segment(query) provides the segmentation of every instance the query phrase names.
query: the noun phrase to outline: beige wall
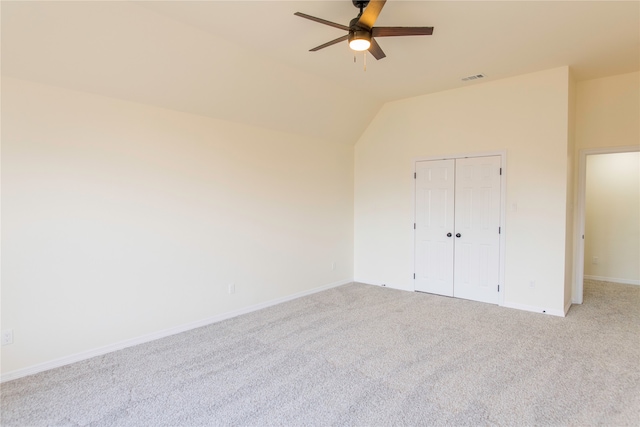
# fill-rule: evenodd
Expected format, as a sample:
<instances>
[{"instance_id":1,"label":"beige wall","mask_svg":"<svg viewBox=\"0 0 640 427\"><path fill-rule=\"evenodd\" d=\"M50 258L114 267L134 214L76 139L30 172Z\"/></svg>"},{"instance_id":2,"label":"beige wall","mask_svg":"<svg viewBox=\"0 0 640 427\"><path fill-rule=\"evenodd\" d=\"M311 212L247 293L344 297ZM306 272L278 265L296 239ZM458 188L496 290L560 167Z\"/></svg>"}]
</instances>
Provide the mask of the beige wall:
<instances>
[{"instance_id":1,"label":"beige wall","mask_svg":"<svg viewBox=\"0 0 640 427\"><path fill-rule=\"evenodd\" d=\"M353 260L353 147L282 133L3 77L2 88L2 329L14 329L14 344L2 347L2 372L5 373L286 296L351 279ZM228 295L226 285L235 282L236 294Z\"/></svg>"},{"instance_id":2,"label":"beige wall","mask_svg":"<svg viewBox=\"0 0 640 427\"><path fill-rule=\"evenodd\" d=\"M505 305L562 314L564 309L567 211L567 163L569 114L569 71L567 67L550 70L386 104L357 143L355 149L355 279L366 283L381 284L412 291L413 255L413 159L423 156L441 156L497 150L507 150L506 188L507 215L505 221L506 228Z\"/></svg>"},{"instance_id":3,"label":"beige wall","mask_svg":"<svg viewBox=\"0 0 640 427\"><path fill-rule=\"evenodd\" d=\"M587 156L586 193L585 262L585 277L627 283L640 284L640 153L616 153ZM593 259L597 257L597 264Z\"/></svg>"},{"instance_id":4,"label":"beige wall","mask_svg":"<svg viewBox=\"0 0 640 427\"><path fill-rule=\"evenodd\" d=\"M598 148L640 145L640 72L625 74L579 82L576 86L576 150Z\"/></svg>"},{"instance_id":5,"label":"beige wall","mask_svg":"<svg viewBox=\"0 0 640 427\"><path fill-rule=\"evenodd\" d=\"M3 373L283 297L352 279L412 291L413 160L418 157L507 150L505 305L561 313L568 297L572 205L571 166L580 149L637 145L640 139L639 72L578 83L573 86L567 67L541 72L386 104L354 148L329 141L228 122L6 78L2 82L2 329L14 329L14 344L1 348ZM227 295L227 284L236 283L236 295Z\"/></svg>"},{"instance_id":6,"label":"beige wall","mask_svg":"<svg viewBox=\"0 0 640 427\"><path fill-rule=\"evenodd\" d=\"M640 71L580 82L576 83L576 101L575 105L576 117L575 135L576 139L574 169L575 189L581 184L579 177L585 179L585 171L580 169L579 163L587 150L597 151L602 150L633 151L638 149L640 142ZM585 253L583 269L582 259L576 259L577 266L583 270L577 272L581 274L591 267L592 256ZM576 223L580 223L585 213L586 207L582 206L576 213ZM582 301L579 294L573 295L574 301ZM578 230L578 236L586 233L586 225L584 230ZM580 198L585 195L582 188ZM580 288L576 283L578 293ZM585 157L589 159L593 154Z\"/></svg>"}]
</instances>

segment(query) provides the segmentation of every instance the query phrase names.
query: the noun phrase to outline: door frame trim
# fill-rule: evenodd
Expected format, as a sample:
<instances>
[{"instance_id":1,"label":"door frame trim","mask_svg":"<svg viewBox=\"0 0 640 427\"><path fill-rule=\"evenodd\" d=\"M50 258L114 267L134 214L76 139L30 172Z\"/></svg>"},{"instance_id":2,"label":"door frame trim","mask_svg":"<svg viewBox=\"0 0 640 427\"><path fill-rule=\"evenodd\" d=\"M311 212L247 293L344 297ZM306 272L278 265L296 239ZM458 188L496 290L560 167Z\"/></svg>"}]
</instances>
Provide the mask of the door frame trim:
<instances>
[{"instance_id":1,"label":"door frame trim","mask_svg":"<svg viewBox=\"0 0 640 427\"><path fill-rule=\"evenodd\" d=\"M413 223L416 224L416 180L413 176L415 176L417 163L422 161L443 160L476 157L500 156L502 172L501 178L500 201L500 222L501 231L499 241L499 282L500 288L498 302L498 306L504 306L505 297L505 285L506 233L506 188L507 182L506 178L507 174L507 150L464 153L434 156L421 156L412 158L411 168L412 168L412 188L411 209L413 213ZM416 233L412 226L411 229L412 237L411 260L411 264L414 275L416 270L415 255ZM411 279L414 293L415 291L415 279Z\"/></svg>"},{"instance_id":2,"label":"door frame trim","mask_svg":"<svg viewBox=\"0 0 640 427\"><path fill-rule=\"evenodd\" d=\"M578 179L577 200L577 221L574 221L574 279L572 293L572 304L583 304L584 260L584 236L586 224L586 170L587 156L591 155L639 152L640 146L623 146L602 148L580 149L579 154Z\"/></svg>"}]
</instances>

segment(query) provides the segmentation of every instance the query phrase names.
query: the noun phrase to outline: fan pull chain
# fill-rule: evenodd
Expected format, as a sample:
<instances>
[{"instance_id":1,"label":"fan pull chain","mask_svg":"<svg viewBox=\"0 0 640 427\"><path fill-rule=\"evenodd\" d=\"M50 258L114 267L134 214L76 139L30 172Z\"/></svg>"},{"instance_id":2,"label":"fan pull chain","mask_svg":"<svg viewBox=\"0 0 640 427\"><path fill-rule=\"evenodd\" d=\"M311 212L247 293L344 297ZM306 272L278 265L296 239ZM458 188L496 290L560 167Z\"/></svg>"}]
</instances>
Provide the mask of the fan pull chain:
<instances>
[{"instance_id":1,"label":"fan pull chain","mask_svg":"<svg viewBox=\"0 0 640 427\"><path fill-rule=\"evenodd\" d=\"M366 72L367 67L366 69L367 52L365 51L364 50L363 57L363 71ZM354 55L354 63L358 62L357 61L357 58L355 53Z\"/></svg>"}]
</instances>

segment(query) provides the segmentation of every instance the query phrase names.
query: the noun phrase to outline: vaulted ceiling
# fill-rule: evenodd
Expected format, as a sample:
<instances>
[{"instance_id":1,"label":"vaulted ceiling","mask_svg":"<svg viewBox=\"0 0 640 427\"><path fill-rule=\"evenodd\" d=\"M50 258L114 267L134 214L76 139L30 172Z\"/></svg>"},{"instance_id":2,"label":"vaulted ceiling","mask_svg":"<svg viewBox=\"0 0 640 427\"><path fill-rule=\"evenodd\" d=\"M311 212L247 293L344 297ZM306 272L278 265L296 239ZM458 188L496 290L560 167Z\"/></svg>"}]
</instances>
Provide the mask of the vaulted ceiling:
<instances>
[{"instance_id":1,"label":"vaulted ceiling","mask_svg":"<svg viewBox=\"0 0 640 427\"><path fill-rule=\"evenodd\" d=\"M385 26L435 26L433 36L385 38L377 40L388 56L379 61L368 55L364 71L364 54L354 55L345 42L313 53L307 50L344 34L341 30L296 17L292 13L299 11L345 25L358 14L350 0L330 1L262 1L22 2L2 1L2 75L188 112L350 144L354 143L384 102L470 85L479 81L463 82L462 77L483 73L488 81L560 66L569 65L577 81L639 70L640 66L640 2L627 1L388 1L376 25Z\"/></svg>"}]
</instances>

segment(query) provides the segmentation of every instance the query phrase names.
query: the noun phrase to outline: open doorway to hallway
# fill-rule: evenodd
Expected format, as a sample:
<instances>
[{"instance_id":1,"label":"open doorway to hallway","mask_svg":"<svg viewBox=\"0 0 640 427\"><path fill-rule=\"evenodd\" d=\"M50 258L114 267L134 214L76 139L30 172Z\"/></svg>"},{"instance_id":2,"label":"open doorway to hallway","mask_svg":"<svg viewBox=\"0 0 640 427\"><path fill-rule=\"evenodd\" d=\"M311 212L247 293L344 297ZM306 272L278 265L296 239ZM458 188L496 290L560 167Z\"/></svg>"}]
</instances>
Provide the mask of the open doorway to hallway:
<instances>
[{"instance_id":1,"label":"open doorway to hallway","mask_svg":"<svg viewBox=\"0 0 640 427\"><path fill-rule=\"evenodd\" d=\"M627 149L589 150L582 153L580 168L579 211L582 232L578 255L580 263L577 277L578 285L584 285L582 280L603 283L618 283L632 285L640 285L640 153L637 148ZM582 303L584 286L577 286L573 302Z\"/></svg>"},{"instance_id":2,"label":"open doorway to hallway","mask_svg":"<svg viewBox=\"0 0 640 427\"><path fill-rule=\"evenodd\" d=\"M584 279L640 285L640 152L591 155L587 157L585 207L585 250Z\"/></svg>"}]
</instances>

